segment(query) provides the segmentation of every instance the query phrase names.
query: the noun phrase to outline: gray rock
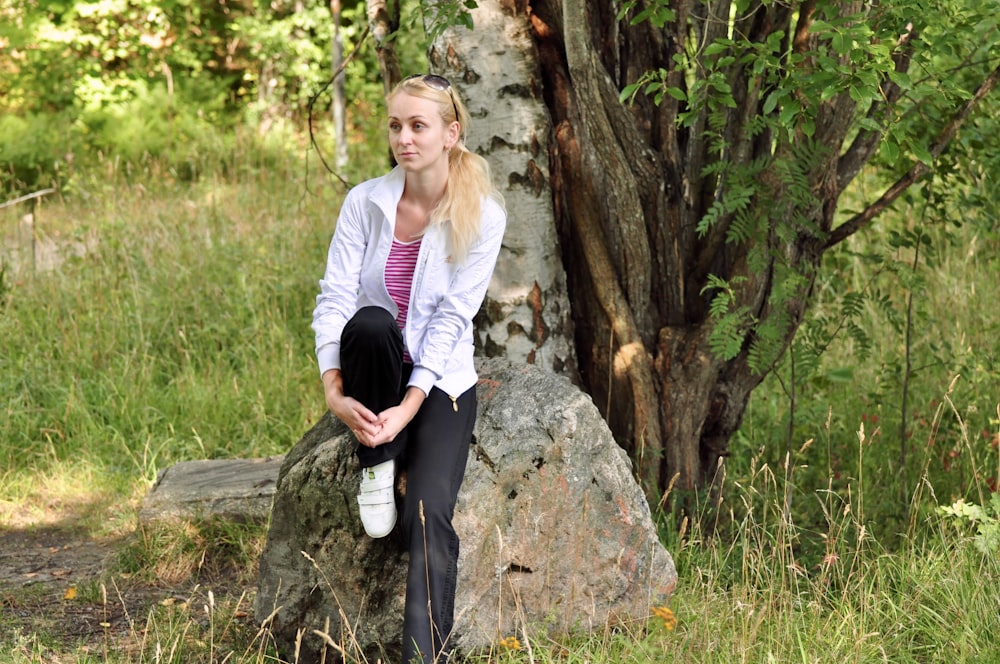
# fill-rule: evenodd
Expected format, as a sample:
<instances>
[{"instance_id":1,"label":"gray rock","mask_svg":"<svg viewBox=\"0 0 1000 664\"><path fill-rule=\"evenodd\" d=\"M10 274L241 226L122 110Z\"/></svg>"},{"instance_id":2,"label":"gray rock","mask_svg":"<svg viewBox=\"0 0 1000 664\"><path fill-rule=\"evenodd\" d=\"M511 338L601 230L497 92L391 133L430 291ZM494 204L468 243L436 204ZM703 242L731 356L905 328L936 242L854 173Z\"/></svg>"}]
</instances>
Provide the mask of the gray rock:
<instances>
[{"instance_id":1,"label":"gray rock","mask_svg":"<svg viewBox=\"0 0 1000 664\"><path fill-rule=\"evenodd\" d=\"M140 521L144 523L175 519L216 518L234 521L267 521L276 487L276 482L283 458L271 457L259 459L223 459L180 462L161 471L155 484L145 497L139 513Z\"/></svg>"},{"instance_id":2,"label":"gray rock","mask_svg":"<svg viewBox=\"0 0 1000 664\"><path fill-rule=\"evenodd\" d=\"M528 365L514 366L499 360L487 360L480 366L479 411L471 454L453 522L462 540L453 642L459 651L472 652L512 635L519 638L586 630L633 618L642 620L671 596L677 577L672 558L659 541L645 498L632 476L628 460L587 395L564 378ZM358 468L345 427L327 415L290 451L281 469L269 533L261 561L255 612L258 622L268 625L280 648L291 653L299 639L299 662L315 661L324 641L315 631L324 632L352 658L399 660L406 563L398 527L389 537L375 541L365 536L356 511Z\"/></svg>"}]
</instances>

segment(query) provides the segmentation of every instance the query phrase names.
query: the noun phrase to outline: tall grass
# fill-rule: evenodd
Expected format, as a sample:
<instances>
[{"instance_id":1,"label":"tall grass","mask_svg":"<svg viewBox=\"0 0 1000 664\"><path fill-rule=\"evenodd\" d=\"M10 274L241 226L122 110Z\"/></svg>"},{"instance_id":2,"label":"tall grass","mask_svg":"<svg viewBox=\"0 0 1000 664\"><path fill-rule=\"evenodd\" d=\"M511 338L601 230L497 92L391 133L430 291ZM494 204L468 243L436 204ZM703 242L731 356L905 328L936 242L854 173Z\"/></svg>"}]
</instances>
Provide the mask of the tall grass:
<instances>
[{"instance_id":1,"label":"tall grass","mask_svg":"<svg viewBox=\"0 0 1000 664\"><path fill-rule=\"evenodd\" d=\"M34 268L23 256L30 246L8 246L0 313L0 385L3 500L20 500L39 487L39 477L96 472L109 490L126 495L154 478L159 469L182 459L266 455L284 452L320 414L308 318L343 188L320 180L314 168L308 190L301 160L276 161L251 153L238 153L229 164L241 177L206 176L192 184L178 182L150 165L138 180L120 165L110 161L71 199L46 202L35 214L36 245L67 247L74 238L87 248L80 256L68 251L55 269ZM0 219L9 229L22 222L12 212Z\"/></svg>"},{"instance_id":2,"label":"tall grass","mask_svg":"<svg viewBox=\"0 0 1000 664\"><path fill-rule=\"evenodd\" d=\"M673 602L681 623L664 651L668 661L813 662L893 662L1000 661L1000 614L994 586L1000 578L1000 561L995 550L986 554L975 547L967 533L938 514L924 516L895 548L889 549L881 542L879 516L865 512L863 497L866 490L861 480L852 481L845 492L814 491L813 499L823 504L824 529L818 532L798 526L785 515L784 469L756 465L748 484L737 483L732 493L738 520L731 539L703 538L698 532L672 540L681 580ZM803 543L812 537L822 541L826 553L814 561Z\"/></svg>"}]
</instances>

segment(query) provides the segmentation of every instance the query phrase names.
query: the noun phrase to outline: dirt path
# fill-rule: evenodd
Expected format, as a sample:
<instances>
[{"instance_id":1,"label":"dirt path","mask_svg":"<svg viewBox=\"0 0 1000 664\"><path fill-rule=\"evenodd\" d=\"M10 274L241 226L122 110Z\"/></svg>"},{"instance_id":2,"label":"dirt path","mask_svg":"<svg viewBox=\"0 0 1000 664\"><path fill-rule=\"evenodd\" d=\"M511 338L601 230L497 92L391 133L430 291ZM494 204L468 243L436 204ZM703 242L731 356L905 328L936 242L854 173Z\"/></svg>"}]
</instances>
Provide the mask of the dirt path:
<instances>
[{"instance_id":1,"label":"dirt path","mask_svg":"<svg viewBox=\"0 0 1000 664\"><path fill-rule=\"evenodd\" d=\"M49 640L66 643L84 644L102 639L108 632L121 629L128 603L119 606L83 600L81 590L100 577L115 552L116 541L93 541L81 532L59 526L5 531L0 537L0 623L4 626L0 643L13 650L18 641L29 641L36 635L42 634ZM132 609L139 610L139 602L133 602Z\"/></svg>"},{"instance_id":2,"label":"dirt path","mask_svg":"<svg viewBox=\"0 0 1000 664\"><path fill-rule=\"evenodd\" d=\"M100 656L108 647L118 652L141 639L148 613L155 605L188 600L198 587L196 580L190 578L178 583L138 581L147 575L122 573L118 559L133 533L96 539L68 512L54 518L50 513L43 522L5 518L0 527L0 653L16 653L33 662L71 662L82 652ZM214 574L211 582L219 596L234 592L238 595L245 590L235 570L224 570L222 574ZM40 643L45 644L43 656L37 654Z\"/></svg>"},{"instance_id":3,"label":"dirt path","mask_svg":"<svg viewBox=\"0 0 1000 664\"><path fill-rule=\"evenodd\" d=\"M38 584L47 585L53 584L67 589L89 579L97 577L114 551L115 541L94 541L87 538L85 534L59 527L34 530L14 530L0 535L0 592L5 593L10 590Z\"/></svg>"}]
</instances>

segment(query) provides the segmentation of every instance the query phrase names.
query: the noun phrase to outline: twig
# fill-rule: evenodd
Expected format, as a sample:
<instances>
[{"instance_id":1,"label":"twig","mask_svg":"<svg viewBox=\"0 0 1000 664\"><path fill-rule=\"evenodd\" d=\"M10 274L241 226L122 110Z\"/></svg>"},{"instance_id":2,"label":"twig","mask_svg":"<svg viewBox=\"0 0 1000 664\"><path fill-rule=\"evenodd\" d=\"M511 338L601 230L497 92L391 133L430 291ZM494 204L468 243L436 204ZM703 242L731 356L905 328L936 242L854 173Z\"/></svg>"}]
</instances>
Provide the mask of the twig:
<instances>
[{"instance_id":1,"label":"twig","mask_svg":"<svg viewBox=\"0 0 1000 664\"><path fill-rule=\"evenodd\" d=\"M350 62L355 59L369 32L369 27L366 25L365 29L351 53L348 56L338 67L324 85L313 95L310 98L307 106L308 110L308 124L310 140L311 145L316 149L316 152L322 164L326 170L338 178L345 187L352 186L342 176L331 168L326 161L315 138L313 123L313 109L316 102L321 95L333 84L336 79Z\"/></svg>"},{"instance_id":2,"label":"twig","mask_svg":"<svg viewBox=\"0 0 1000 664\"><path fill-rule=\"evenodd\" d=\"M426 525L423 500L421 499L418 504L418 512L423 534L423 538L425 569L425 576L427 595L427 605L430 633L430 641L434 664L438 663L438 655L434 641L435 628L431 602L431 586L429 576L429 557L427 544Z\"/></svg>"},{"instance_id":3,"label":"twig","mask_svg":"<svg viewBox=\"0 0 1000 664\"><path fill-rule=\"evenodd\" d=\"M43 196L55 192L55 188L48 188L46 189L27 194L6 202L0 204L0 209L15 205L22 202L42 197Z\"/></svg>"}]
</instances>

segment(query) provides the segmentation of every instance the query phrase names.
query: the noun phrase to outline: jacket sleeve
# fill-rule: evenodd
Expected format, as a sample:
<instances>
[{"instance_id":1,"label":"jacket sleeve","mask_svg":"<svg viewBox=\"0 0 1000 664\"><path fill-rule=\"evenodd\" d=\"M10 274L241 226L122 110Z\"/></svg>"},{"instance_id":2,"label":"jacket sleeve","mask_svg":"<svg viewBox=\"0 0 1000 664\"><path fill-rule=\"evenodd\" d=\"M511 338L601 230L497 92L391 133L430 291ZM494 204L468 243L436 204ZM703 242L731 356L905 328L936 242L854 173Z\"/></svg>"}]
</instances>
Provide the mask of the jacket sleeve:
<instances>
[{"instance_id":1,"label":"jacket sleeve","mask_svg":"<svg viewBox=\"0 0 1000 664\"><path fill-rule=\"evenodd\" d=\"M436 381L443 376L449 360L482 304L497 261L506 225L506 215L502 207L489 198L484 203L479 240L471 247L465 260L453 275L446 293L429 321L421 354L415 365L408 384L419 388L428 394Z\"/></svg>"},{"instance_id":2,"label":"jacket sleeve","mask_svg":"<svg viewBox=\"0 0 1000 664\"><path fill-rule=\"evenodd\" d=\"M367 197L362 187L356 187L349 192L342 205L328 253L324 276L319 283L320 289L313 314L312 327L315 333L315 346L320 375L332 368L340 368L340 344L343 328L355 311L359 292L361 271L367 246L370 225L367 218Z\"/></svg>"}]
</instances>

